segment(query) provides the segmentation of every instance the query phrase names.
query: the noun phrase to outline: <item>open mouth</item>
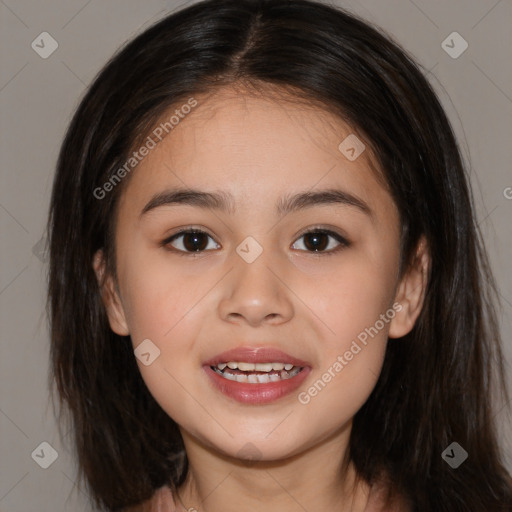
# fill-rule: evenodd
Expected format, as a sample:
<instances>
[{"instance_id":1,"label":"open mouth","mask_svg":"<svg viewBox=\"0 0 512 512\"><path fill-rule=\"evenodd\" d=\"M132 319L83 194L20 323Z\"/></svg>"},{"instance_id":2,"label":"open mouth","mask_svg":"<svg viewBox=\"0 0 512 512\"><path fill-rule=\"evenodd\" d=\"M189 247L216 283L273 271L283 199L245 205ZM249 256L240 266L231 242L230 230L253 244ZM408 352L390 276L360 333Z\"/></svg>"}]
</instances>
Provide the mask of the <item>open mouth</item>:
<instances>
[{"instance_id":1,"label":"open mouth","mask_svg":"<svg viewBox=\"0 0 512 512\"><path fill-rule=\"evenodd\" d=\"M290 363L271 362L265 363L260 363L238 362L230 361L228 362L220 363L214 366L209 366L213 371L225 379L242 383L257 384L265 384L289 379L294 377L300 373L305 367L297 366Z\"/></svg>"},{"instance_id":2,"label":"open mouth","mask_svg":"<svg viewBox=\"0 0 512 512\"><path fill-rule=\"evenodd\" d=\"M291 394L301 386L312 370L312 366L305 360L299 359L274 347L258 347L240 346L240 347L221 353L204 362L202 366L213 388L229 398L244 404L253 405L269 404Z\"/></svg>"}]
</instances>

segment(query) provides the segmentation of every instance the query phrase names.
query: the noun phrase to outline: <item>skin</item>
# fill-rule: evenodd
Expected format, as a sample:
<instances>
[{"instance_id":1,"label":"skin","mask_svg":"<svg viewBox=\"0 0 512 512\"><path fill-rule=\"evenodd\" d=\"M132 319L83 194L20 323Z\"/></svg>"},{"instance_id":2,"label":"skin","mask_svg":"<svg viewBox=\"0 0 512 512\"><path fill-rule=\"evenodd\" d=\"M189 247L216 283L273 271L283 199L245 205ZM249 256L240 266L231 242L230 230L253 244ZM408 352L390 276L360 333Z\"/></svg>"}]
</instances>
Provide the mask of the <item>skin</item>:
<instances>
[{"instance_id":1,"label":"skin","mask_svg":"<svg viewBox=\"0 0 512 512\"><path fill-rule=\"evenodd\" d=\"M352 163L338 151L338 144L355 130L329 112L281 99L260 97L240 90L224 89L198 100L198 106L137 166L120 198L115 239L118 282L104 273L105 264L101 250L95 255L94 267L104 287L104 299L112 329L120 335L130 335L134 348L148 338L160 349L160 356L148 367L137 360L143 379L159 404L181 427L191 471L179 494L184 505L202 511L261 511L341 510L364 511L370 488L363 482L356 485L353 464L343 465L354 417L374 388L382 366L388 337L400 337L411 330L422 306L429 258L424 243L419 244L416 262L401 279L399 275L399 219L396 206L370 166L370 147ZM216 354L240 346L273 346L310 363L312 371L298 391L267 405L243 405L214 390L201 365ZM235 213L184 205L163 205L140 216L142 209L155 194L177 186L229 192L235 197ZM352 205L317 205L279 218L273 207L282 195L329 187L339 188L361 199L372 209L371 217ZM396 301L402 308L332 380L306 404L298 402L297 393L308 389L351 345L356 336L377 321ZM164 248L160 243L186 225L201 229L212 237L203 253L183 253L183 236ZM340 243L329 236L324 254L309 249L301 232L321 224L349 239L350 245L326 255ZM249 235L263 247L263 253L249 265L234 250ZM248 442L256 447L258 462L244 460Z\"/></svg>"}]
</instances>

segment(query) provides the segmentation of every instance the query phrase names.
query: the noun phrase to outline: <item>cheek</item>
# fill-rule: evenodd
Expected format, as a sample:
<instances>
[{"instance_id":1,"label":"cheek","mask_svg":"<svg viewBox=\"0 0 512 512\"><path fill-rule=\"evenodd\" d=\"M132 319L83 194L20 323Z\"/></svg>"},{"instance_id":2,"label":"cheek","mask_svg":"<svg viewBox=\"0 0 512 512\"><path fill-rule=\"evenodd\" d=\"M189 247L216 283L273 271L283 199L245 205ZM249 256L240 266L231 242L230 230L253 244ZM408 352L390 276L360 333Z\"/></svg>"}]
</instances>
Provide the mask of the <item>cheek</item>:
<instances>
[{"instance_id":1,"label":"cheek","mask_svg":"<svg viewBox=\"0 0 512 512\"><path fill-rule=\"evenodd\" d=\"M326 280L322 289L323 293L318 293L314 310L327 326L323 340L319 365L305 387L300 389L297 397L299 402L318 429L334 430L349 421L365 403L374 388L381 370L386 350L389 325L396 312L391 305L391 288L379 272L365 268L366 272L340 272Z\"/></svg>"},{"instance_id":2,"label":"cheek","mask_svg":"<svg viewBox=\"0 0 512 512\"><path fill-rule=\"evenodd\" d=\"M166 413L176 421L192 429L195 423L201 424L212 419L197 405L193 397L200 396L200 391L196 388L200 383L190 379L192 375L196 378L199 365L196 340L200 338L200 331L205 312L199 301L211 285L208 278L200 278L184 275L179 267L166 264L159 258L152 259L147 257L143 266L135 265L127 268L131 278L126 288L130 313L130 332L134 349L145 340L151 340L151 349L159 355L147 366L138 359L137 363L142 377L150 393Z\"/></svg>"},{"instance_id":3,"label":"cheek","mask_svg":"<svg viewBox=\"0 0 512 512\"><path fill-rule=\"evenodd\" d=\"M362 332L374 325L389 308L393 302L395 284L393 258L387 258L384 252L374 251L381 256L375 257L371 251L353 251L342 254L337 260L332 259L323 264L323 270L313 275L314 286L311 286L311 280L302 280L297 294L301 296L325 327L324 337L328 354L343 349ZM383 331L385 339L389 325L385 320L383 327L379 321L378 328Z\"/></svg>"},{"instance_id":4,"label":"cheek","mask_svg":"<svg viewBox=\"0 0 512 512\"><path fill-rule=\"evenodd\" d=\"M333 425L351 417L364 403L375 386L384 359L390 322L396 314L392 306L395 284L394 275L395 269L392 255L386 256L385 250L346 252L332 267L332 272L315 275L315 287L303 288L302 292L306 302L321 321L322 329L322 346L320 362L312 383L303 389L299 401L304 405L309 404L320 415L323 407L331 410Z\"/></svg>"},{"instance_id":5,"label":"cheek","mask_svg":"<svg viewBox=\"0 0 512 512\"><path fill-rule=\"evenodd\" d=\"M157 393L159 389L179 388L178 381L185 381L189 368L195 364L197 347L195 342L199 337L205 314L204 305L201 299L218 279L206 272L206 267L199 262L190 266L173 264L168 256L162 251L135 251L123 262L122 269L125 284L123 294L132 343L135 349L145 340L150 340L159 356L151 366L139 365L141 372L149 387Z\"/></svg>"},{"instance_id":6,"label":"cheek","mask_svg":"<svg viewBox=\"0 0 512 512\"><path fill-rule=\"evenodd\" d=\"M146 338L161 340L168 338L171 332L193 308L199 297L203 295L209 280L206 273L200 270L201 262L187 268L194 268L194 272L186 271L187 266L172 263L170 255L166 255L163 249L154 251L134 251L122 264L123 274L122 278L125 285L123 295L126 299L125 303L131 335L135 344Z\"/></svg>"}]
</instances>

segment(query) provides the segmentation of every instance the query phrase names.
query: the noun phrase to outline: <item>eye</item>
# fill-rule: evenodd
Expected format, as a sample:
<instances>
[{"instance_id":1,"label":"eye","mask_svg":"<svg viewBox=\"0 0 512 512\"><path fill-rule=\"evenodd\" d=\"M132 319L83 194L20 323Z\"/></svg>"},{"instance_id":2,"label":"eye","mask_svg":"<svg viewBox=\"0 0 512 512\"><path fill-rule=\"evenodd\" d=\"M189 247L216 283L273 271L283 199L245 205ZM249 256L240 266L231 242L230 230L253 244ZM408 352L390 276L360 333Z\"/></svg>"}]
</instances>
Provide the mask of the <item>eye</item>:
<instances>
[{"instance_id":1,"label":"eye","mask_svg":"<svg viewBox=\"0 0 512 512\"><path fill-rule=\"evenodd\" d=\"M175 252L185 255L188 253L200 253L208 250L221 248L214 242L214 247L209 247L208 238L213 241L213 239L207 232L197 229L190 228L183 229L164 240L161 245L165 247L171 246ZM303 243L304 249L298 248L307 252L319 253L330 255L350 245L350 242L337 232L322 228L314 228L303 233L299 238L304 238L305 243ZM332 247L333 243L329 242L329 238L334 241L334 248Z\"/></svg>"},{"instance_id":2,"label":"eye","mask_svg":"<svg viewBox=\"0 0 512 512\"><path fill-rule=\"evenodd\" d=\"M166 246L171 245L177 251L183 253L196 252L202 252L208 249L208 237L212 240L214 239L204 231L197 229L185 229L180 231L163 241L161 245ZM217 247L213 247L214 249L220 247L217 243ZM176 246L172 244L176 242Z\"/></svg>"},{"instance_id":3,"label":"eye","mask_svg":"<svg viewBox=\"0 0 512 512\"><path fill-rule=\"evenodd\" d=\"M307 252L319 252L326 255L330 255L350 245L350 243L341 235L331 230L320 228L315 228L303 233L299 238L304 238L303 246ZM337 244L333 250L332 243L329 243L329 238L334 239ZM327 246L331 249L326 250Z\"/></svg>"}]
</instances>

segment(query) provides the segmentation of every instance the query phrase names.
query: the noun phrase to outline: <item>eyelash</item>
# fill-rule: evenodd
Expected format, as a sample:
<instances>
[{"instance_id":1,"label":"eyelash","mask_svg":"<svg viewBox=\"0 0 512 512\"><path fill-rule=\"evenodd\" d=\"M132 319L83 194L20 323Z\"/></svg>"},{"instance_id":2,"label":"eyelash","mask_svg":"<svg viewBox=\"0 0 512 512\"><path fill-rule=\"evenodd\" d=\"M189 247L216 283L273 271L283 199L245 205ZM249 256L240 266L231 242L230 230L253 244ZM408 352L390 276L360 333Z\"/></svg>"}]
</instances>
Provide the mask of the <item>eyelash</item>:
<instances>
[{"instance_id":1,"label":"eyelash","mask_svg":"<svg viewBox=\"0 0 512 512\"><path fill-rule=\"evenodd\" d=\"M337 253L341 250L350 246L351 244L348 240L338 233L334 231L319 226L319 227L310 228L299 235L296 240L298 240L308 234L321 234L330 236L340 243L336 248L325 251L316 251L300 250L300 251L319 256L330 256ZM168 250L176 253L180 256L189 256L196 257L202 253L206 252L209 250L195 251L185 251L171 247L170 249L169 244L181 236L187 234L203 234L213 239L213 237L203 230L191 227L186 227L161 242L161 246Z\"/></svg>"}]
</instances>

